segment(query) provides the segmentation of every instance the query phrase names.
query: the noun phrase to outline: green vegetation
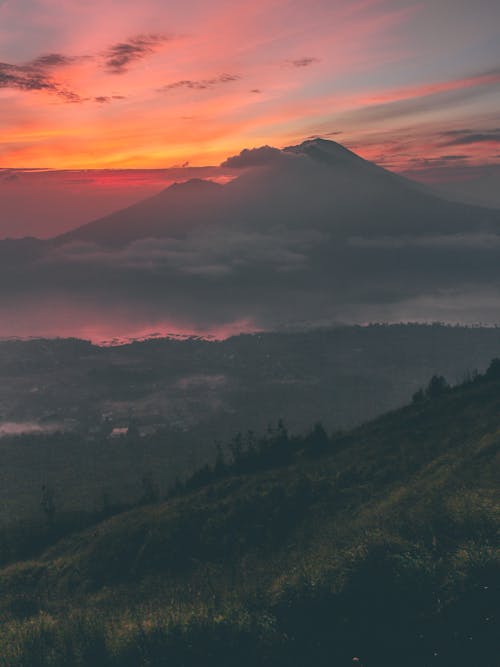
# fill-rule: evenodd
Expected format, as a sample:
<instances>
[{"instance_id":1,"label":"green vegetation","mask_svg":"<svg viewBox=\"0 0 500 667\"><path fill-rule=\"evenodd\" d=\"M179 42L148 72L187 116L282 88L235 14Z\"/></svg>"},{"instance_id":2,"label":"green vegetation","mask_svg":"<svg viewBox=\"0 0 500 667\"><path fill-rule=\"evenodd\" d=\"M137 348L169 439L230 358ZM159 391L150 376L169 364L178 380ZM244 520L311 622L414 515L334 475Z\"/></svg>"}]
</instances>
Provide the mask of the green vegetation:
<instances>
[{"instance_id":1,"label":"green vegetation","mask_svg":"<svg viewBox=\"0 0 500 667\"><path fill-rule=\"evenodd\" d=\"M234 336L224 341L157 339L112 347L99 347L77 339L0 341L0 462L2 477L0 487L0 534L8 523L46 519L40 505L42 485L53 491L56 525L69 513L94 513L106 505L125 505L136 502L144 493L142 479L152 473L162 498L178 477L183 479L214 458L214 441L226 442L240 429L263 433L269 424L282 418L293 435L301 433L320 420L328 432L351 428L408 403L414 393L434 375L445 376L452 385L474 375L474 368L483 372L500 349L500 328L400 324L396 325L347 326L308 331ZM121 438L112 436L113 429L128 429L142 437Z\"/></svg>"},{"instance_id":2,"label":"green vegetation","mask_svg":"<svg viewBox=\"0 0 500 667\"><path fill-rule=\"evenodd\" d=\"M500 500L500 363L494 362L484 376L477 376L454 388L434 380L412 404L349 432L328 436L319 424L303 437L291 436L282 423L263 437L237 436L226 449L220 448L216 462L176 487L168 499L159 501L154 478L144 477L142 504L43 546L28 560L9 563L0 570L0 666L5 667L64 667L257 666L284 667L362 665L366 667L421 667L428 666L498 667L498 624L500 612ZM49 492L41 500L51 509Z\"/></svg>"}]
</instances>

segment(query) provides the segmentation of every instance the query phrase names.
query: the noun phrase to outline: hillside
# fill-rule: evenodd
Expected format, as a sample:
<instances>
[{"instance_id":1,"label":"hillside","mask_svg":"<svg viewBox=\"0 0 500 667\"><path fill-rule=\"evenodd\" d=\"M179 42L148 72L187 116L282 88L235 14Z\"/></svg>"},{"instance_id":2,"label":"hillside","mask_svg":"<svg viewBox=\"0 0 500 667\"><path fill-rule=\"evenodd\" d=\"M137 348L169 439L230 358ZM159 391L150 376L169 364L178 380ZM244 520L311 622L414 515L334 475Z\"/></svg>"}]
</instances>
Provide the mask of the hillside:
<instances>
[{"instance_id":1,"label":"hillside","mask_svg":"<svg viewBox=\"0 0 500 667\"><path fill-rule=\"evenodd\" d=\"M243 665L363 665L367 667L421 667L425 665L496 667L500 585L499 527L500 379L496 363L487 374L450 390L435 383L419 401L350 432L329 437L318 427L304 437L290 437L282 426L260 441L232 441L233 464L219 458L215 468L202 471L168 500L141 506L58 541L30 561L9 564L0 571L2 665L78 666Z\"/></svg>"},{"instance_id":2,"label":"hillside","mask_svg":"<svg viewBox=\"0 0 500 667\"><path fill-rule=\"evenodd\" d=\"M281 418L292 433L300 433L320 420L328 431L351 428L405 404L433 374L443 375L454 385L476 369L482 373L492 358L500 354L500 329L414 325L370 326L238 336L221 341L160 339L102 348L79 340L0 341L0 527L19 518L39 517L42 484L52 487L59 511L96 509L106 495L112 502L134 502L141 493L142 476L151 473L163 492L174 483L176 476L183 478L214 457L214 441L225 442L241 429L262 433ZM110 429L128 427L132 416L139 438L110 438Z\"/></svg>"}]
</instances>

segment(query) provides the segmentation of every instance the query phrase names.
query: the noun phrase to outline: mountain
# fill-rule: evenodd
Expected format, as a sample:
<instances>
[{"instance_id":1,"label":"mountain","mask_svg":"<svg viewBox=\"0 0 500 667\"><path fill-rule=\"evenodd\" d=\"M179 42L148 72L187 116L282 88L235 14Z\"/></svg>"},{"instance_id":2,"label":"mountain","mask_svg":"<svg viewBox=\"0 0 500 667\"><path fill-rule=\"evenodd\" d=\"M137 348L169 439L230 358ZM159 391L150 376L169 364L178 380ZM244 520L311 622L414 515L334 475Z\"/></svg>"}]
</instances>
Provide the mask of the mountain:
<instances>
[{"instance_id":1,"label":"mountain","mask_svg":"<svg viewBox=\"0 0 500 667\"><path fill-rule=\"evenodd\" d=\"M236 333L324 323L364 323L372 321L434 321L498 324L498 295L500 288L500 211L447 202L407 180L366 161L334 142L317 139L280 150L268 146L244 151L224 162L224 174L230 168L236 177L225 185L201 180L175 184L151 198L31 248L32 242L0 242L0 255L9 258L0 264L0 336L87 336L95 340L144 336L147 331L224 336Z\"/></svg>"},{"instance_id":2,"label":"mountain","mask_svg":"<svg viewBox=\"0 0 500 667\"><path fill-rule=\"evenodd\" d=\"M176 183L150 198L57 237L57 242L61 244L77 241L87 241L115 245L123 245L140 238L169 236L181 236L193 232L205 223L206 211L210 210L220 202L223 187L213 182L200 179L193 179L184 183Z\"/></svg>"},{"instance_id":3,"label":"mountain","mask_svg":"<svg viewBox=\"0 0 500 667\"><path fill-rule=\"evenodd\" d=\"M235 439L213 467L202 470L165 500L158 501L154 478L145 479L143 504L76 533L65 523L66 536L32 553L30 560L9 563L0 570L1 667L37 665L93 667L185 665L302 667L358 664L368 667L472 667L497 667L500 585L499 502L500 362L494 361L484 375L450 390L436 377L412 405L386 415L351 432L328 437L320 425L302 437L290 437L282 425L262 439ZM47 491L42 502L48 522L46 541L61 532ZM13 531L1 544L15 544Z\"/></svg>"},{"instance_id":4,"label":"mountain","mask_svg":"<svg viewBox=\"0 0 500 667\"><path fill-rule=\"evenodd\" d=\"M321 230L336 237L359 234L368 236L455 233L492 229L497 233L500 225L500 212L444 201L411 182L365 160L333 141L314 139L280 151L269 147L243 152L240 161L230 158L225 164L230 166L237 164L236 175L248 165L252 168L224 186L197 179L171 186L157 195L123 210L90 223L57 238L57 242L90 241L100 244L121 245L147 237L183 237L218 227L230 234L243 228L255 231L311 229Z\"/></svg>"}]
</instances>

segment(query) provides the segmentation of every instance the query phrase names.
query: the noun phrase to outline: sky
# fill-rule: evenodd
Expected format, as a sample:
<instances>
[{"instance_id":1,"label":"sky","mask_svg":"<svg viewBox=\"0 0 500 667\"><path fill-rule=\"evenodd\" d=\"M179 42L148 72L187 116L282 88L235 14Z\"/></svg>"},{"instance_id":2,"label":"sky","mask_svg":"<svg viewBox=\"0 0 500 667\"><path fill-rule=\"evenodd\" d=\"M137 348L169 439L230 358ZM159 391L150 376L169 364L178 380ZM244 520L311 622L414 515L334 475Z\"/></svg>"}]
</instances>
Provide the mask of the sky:
<instances>
[{"instance_id":1,"label":"sky","mask_svg":"<svg viewBox=\"0 0 500 667\"><path fill-rule=\"evenodd\" d=\"M123 0L0 0L0 336L78 336L98 341L172 333L223 336L243 332L378 321L431 321L500 324L500 0ZM478 209L437 199L431 191L493 208ZM365 162L337 144L388 170L425 184L425 189ZM103 217L152 195L156 196L103 221ZM92 220L98 221L80 231L44 242Z\"/></svg>"},{"instance_id":2,"label":"sky","mask_svg":"<svg viewBox=\"0 0 500 667\"><path fill-rule=\"evenodd\" d=\"M232 0L141 0L0 0L0 191L4 204L0 219L0 236L49 236L142 198L179 179L179 168L189 177L194 167L215 166L242 149L268 144L282 148L311 136L329 137L387 168L428 183L493 180L488 193L499 191L500 161L500 5L497 0L256 0L250 3ZM212 172L213 178L226 178L225 173Z\"/></svg>"},{"instance_id":3,"label":"sky","mask_svg":"<svg viewBox=\"0 0 500 667\"><path fill-rule=\"evenodd\" d=\"M0 107L2 134L0 161L1 167L73 169L106 168L161 168L187 162L193 165L217 164L240 149L264 144L285 145L311 135L341 132L343 141L372 158L385 158L389 164L410 166L413 160L463 154L480 163L498 160L500 126L500 4L494 0L330 0L256 0L252 3L229 0L144 1L118 0L0 0Z\"/></svg>"}]
</instances>

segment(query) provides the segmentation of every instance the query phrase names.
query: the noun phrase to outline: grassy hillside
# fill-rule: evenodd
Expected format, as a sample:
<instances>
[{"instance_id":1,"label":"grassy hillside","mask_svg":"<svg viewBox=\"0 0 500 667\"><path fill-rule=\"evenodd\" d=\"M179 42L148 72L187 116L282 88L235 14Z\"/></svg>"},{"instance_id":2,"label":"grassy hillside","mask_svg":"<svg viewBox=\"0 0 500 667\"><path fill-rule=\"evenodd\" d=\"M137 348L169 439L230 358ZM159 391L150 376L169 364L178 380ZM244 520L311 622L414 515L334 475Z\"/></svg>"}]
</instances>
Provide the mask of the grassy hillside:
<instances>
[{"instance_id":1,"label":"grassy hillside","mask_svg":"<svg viewBox=\"0 0 500 667\"><path fill-rule=\"evenodd\" d=\"M499 546L500 380L494 366L489 374L451 390L440 388L411 405L350 432L327 438L320 428L302 437L290 437L282 426L260 441L234 439L232 464L219 460L213 470L203 470L167 501L140 506L58 541L29 561L11 563L0 570L1 666L160 666L353 665L385 667L464 666L498 667L498 629L500 589L500 553Z\"/></svg>"},{"instance_id":2,"label":"grassy hillside","mask_svg":"<svg viewBox=\"0 0 500 667\"><path fill-rule=\"evenodd\" d=\"M162 491L214 457L214 441L225 441L241 428L260 432L281 417L293 433L299 433L320 419L328 430L351 428L407 403L414 392L436 372L456 383L475 369L483 372L491 359L500 353L500 329L402 324L396 325L348 326L292 333L269 333L236 336L223 341L158 339L106 348L71 339L50 340L0 341L0 531L15 520L37 521L40 517L41 486L46 485L54 491L58 513L99 510L105 497L114 505L135 502L142 492L142 478L151 472ZM108 438L112 427L127 428L132 415L140 438Z\"/></svg>"}]
</instances>

